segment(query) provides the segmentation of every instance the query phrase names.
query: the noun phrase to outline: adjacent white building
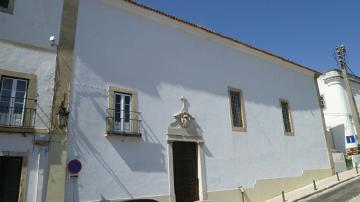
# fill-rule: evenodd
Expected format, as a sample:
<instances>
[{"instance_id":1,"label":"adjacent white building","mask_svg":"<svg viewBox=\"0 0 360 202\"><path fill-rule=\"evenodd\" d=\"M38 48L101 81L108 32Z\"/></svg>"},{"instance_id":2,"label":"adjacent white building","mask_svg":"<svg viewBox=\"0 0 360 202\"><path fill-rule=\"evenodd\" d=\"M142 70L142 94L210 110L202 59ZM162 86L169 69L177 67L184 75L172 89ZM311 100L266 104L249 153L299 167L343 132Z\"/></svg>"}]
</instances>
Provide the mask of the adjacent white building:
<instances>
[{"instance_id":1,"label":"adjacent white building","mask_svg":"<svg viewBox=\"0 0 360 202\"><path fill-rule=\"evenodd\" d=\"M161 201L240 201L242 196L239 187L244 187L245 200L260 201L310 183L314 180L329 176L332 172L320 105L316 79L318 72L241 42L130 1L108 0L80 0L74 54L74 65L70 111L68 151L68 160L77 159L82 162L82 169L77 177L67 177L65 201L98 201L140 198L151 198Z\"/></svg>"},{"instance_id":2,"label":"adjacent white building","mask_svg":"<svg viewBox=\"0 0 360 202\"><path fill-rule=\"evenodd\" d=\"M349 149L358 147L356 134L349 103L345 85L340 69L332 69L321 75L318 79L319 91L322 98L322 103L326 126L330 142L330 146L334 154L334 158L338 159L339 163L335 164L338 170L345 169L343 156L350 151ZM349 80L357 109L360 107L360 96L359 92L360 88L360 78L353 75L349 75Z\"/></svg>"},{"instance_id":3,"label":"adjacent white building","mask_svg":"<svg viewBox=\"0 0 360 202\"><path fill-rule=\"evenodd\" d=\"M0 86L0 201L12 202L17 201L39 202L44 201L46 187L48 163L48 148L46 144L50 136L50 121L53 99L56 56L56 49L50 46L49 35L59 36L62 1L52 0L47 1L31 0L7 0L0 2L0 75L1 79Z\"/></svg>"}]
</instances>

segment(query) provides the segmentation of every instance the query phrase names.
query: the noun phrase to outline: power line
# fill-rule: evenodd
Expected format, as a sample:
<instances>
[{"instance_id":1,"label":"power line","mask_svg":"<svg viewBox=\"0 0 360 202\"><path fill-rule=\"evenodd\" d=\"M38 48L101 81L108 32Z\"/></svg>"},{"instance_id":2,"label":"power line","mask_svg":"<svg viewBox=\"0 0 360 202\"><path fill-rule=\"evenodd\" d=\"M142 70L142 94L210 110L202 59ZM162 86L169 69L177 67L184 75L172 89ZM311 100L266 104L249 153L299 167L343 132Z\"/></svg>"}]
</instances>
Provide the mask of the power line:
<instances>
[{"instance_id":1,"label":"power line","mask_svg":"<svg viewBox=\"0 0 360 202\"><path fill-rule=\"evenodd\" d=\"M350 70L348 71L350 71L352 75L356 76L356 75L348 65L346 65L346 68Z\"/></svg>"},{"instance_id":2,"label":"power line","mask_svg":"<svg viewBox=\"0 0 360 202\"><path fill-rule=\"evenodd\" d=\"M338 61L338 57L336 49L335 49L333 53L333 58L338 66L341 66L341 64L339 60ZM352 75L357 76L354 72L347 64L347 63L344 63L344 66L350 71ZM343 60L345 60L345 57L348 63L348 59L346 56L347 56L346 51L343 53Z\"/></svg>"}]
</instances>

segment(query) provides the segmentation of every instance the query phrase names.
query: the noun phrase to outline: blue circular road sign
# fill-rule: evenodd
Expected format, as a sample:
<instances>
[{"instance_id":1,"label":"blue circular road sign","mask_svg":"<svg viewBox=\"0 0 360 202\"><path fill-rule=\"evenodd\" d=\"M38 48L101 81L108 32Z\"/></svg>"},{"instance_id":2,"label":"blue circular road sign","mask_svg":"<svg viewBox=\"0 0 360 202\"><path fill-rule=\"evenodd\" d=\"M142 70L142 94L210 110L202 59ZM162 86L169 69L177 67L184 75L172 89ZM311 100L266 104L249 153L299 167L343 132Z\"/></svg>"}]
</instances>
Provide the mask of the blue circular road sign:
<instances>
[{"instance_id":1,"label":"blue circular road sign","mask_svg":"<svg viewBox=\"0 0 360 202\"><path fill-rule=\"evenodd\" d=\"M82 165L80 161L76 159L74 159L69 162L67 167L69 172L72 174L77 174L81 171L82 167Z\"/></svg>"}]
</instances>

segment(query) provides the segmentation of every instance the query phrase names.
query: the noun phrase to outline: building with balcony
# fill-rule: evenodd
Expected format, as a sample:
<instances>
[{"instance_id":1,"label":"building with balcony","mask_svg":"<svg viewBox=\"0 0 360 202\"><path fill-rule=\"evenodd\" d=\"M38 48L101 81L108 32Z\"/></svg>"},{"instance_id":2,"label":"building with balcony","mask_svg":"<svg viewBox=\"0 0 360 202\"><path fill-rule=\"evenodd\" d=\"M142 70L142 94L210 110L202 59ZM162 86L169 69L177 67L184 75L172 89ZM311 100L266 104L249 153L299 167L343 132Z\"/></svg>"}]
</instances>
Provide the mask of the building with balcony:
<instances>
[{"instance_id":1,"label":"building with balcony","mask_svg":"<svg viewBox=\"0 0 360 202\"><path fill-rule=\"evenodd\" d=\"M56 69L56 47L50 47L49 35L59 36L62 2L53 0L40 2L33 0L6 0L0 2L0 201L13 202L21 201L36 202L45 201L48 171L48 157L49 149L48 142L51 137L51 118L54 93Z\"/></svg>"},{"instance_id":2,"label":"building with balcony","mask_svg":"<svg viewBox=\"0 0 360 202\"><path fill-rule=\"evenodd\" d=\"M82 170L76 175L66 175L65 201L99 201L150 198L160 201L241 201L242 194L238 187L243 187L245 200L261 201L279 194L283 191L289 191L332 174L332 163L327 145L316 79L320 73L296 63L223 35L131 1L107 0L79 0L71 93L67 160L79 159L82 163Z\"/></svg>"}]
</instances>

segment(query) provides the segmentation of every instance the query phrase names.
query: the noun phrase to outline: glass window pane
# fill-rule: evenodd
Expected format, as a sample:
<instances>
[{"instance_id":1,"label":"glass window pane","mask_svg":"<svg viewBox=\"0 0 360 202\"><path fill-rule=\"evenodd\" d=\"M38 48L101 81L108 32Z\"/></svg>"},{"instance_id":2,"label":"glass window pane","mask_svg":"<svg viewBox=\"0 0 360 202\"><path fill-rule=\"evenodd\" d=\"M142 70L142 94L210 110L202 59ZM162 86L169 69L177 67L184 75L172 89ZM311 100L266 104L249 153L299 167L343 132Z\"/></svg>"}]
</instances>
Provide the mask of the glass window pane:
<instances>
[{"instance_id":1,"label":"glass window pane","mask_svg":"<svg viewBox=\"0 0 360 202\"><path fill-rule=\"evenodd\" d=\"M127 113L131 112L130 111L130 105L125 105L124 107L124 111Z\"/></svg>"},{"instance_id":2,"label":"glass window pane","mask_svg":"<svg viewBox=\"0 0 360 202\"><path fill-rule=\"evenodd\" d=\"M115 104L120 103L121 103L121 95L120 94L116 94L115 97Z\"/></svg>"},{"instance_id":3,"label":"glass window pane","mask_svg":"<svg viewBox=\"0 0 360 202\"><path fill-rule=\"evenodd\" d=\"M243 127L242 120L241 111L241 107L240 98L241 100L240 92L232 91L230 92L231 108L232 112L233 126L238 127Z\"/></svg>"},{"instance_id":4,"label":"glass window pane","mask_svg":"<svg viewBox=\"0 0 360 202\"><path fill-rule=\"evenodd\" d=\"M130 96L126 95L125 96L125 104L128 105L130 104Z\"/></svg>"},{"instance_id":5,"label":"glass window pane","mask_svg":"<svg viewBox=\"0 0 360 202\"><path fill-rule=\"evenodd\" d=\"M114 108L115 112L120 112L121 110L121 104L115 104L115 110Z\"/></svg>"},{"instance_id":6,"label":"glass window pane","mask_svg":"<svg viewBox=\"0 0 360 202\"><path fill-rule=\"evenodd\" d=\"M24 103L25 93L26 92L16 92L15 95L15 102L20 103Z\"/></svg>"},{"instance_id":7,"label":"glass window pane","mask_svg":"<svg viewBox=\"0 0 360 202\"><path fill-rule=\"evenodd\" d=\"M1 94L1 98L0 99L3 101L10 101L11 93L11 91L9 90L2 90Z\"/></svg>"},{"instance_id":8,"label":"glass window pane","mask_svg":"<svg viewBox=\"0 0 360 202\"><path fill-rule=\"evenodd\" d=\"M13 79L7 78L3 78L2 89L3 90L12 90Z\"/></svg>"},{"instance_id":9,"label":"glass window pane","mask_svg":"<svg viewBox=\"0 0 360 202\"><path fill-rule=\"evenodd\" d=\"M125 122L129 122L130 120L130 113L125 113L124 116L124 120Z\"/></svg>"},{"instance_id":10,"label":"glass window pane","mask_svg":"<svg viewBox=\"0 0 360 202\"><path fill-rule=\"evenodd\" d=\"M288 103L286 102L281 102L282 113L283 117L284 127L286 132L290 132L292 131L291 126L289 111L288 107Z\"/></svg>"},{"instance_id":11,"label":"glass window pane","mask_svg":"<svg viewBox=\"0 0 360 202\"><path fill-rule=\"evenodd\" d=\"M130 105L125 105L124 108L124 114L125 122L129 122L130 118Z\"/></svg>"},{"instance_id":12,"label":"glass window pane","mask_svg":"<svg viewBox=\"0 0 360 202\"><path fill-rule=\"evenodd\" d=\"M121 113L115 113L115 122L120 122L121 120Z\"/></svg>"},{"instance_id":13,"label":"glass window pane","mask_svg":"<svg viewBox=\"0 0 360 202\"><path fill-rule=\"evenodd\" d=\"M21 91L25 92L26 90L26 88L27 82L23 80L17 80L17 84L16 91Z\"/></svg>"},{"instance_id":14,"label":"glass window pane","mask_svg":"<svg viewBox=\"0 0 360 202\"><path fill-rule=\"evenodd\" d=\"M0 113L9 113L10 102L0 102Z\"/></svg>"},{"instance_id":15,"label":"glass window pane","mask_svg":"<svg viewBox=\"0 0 360 202\"><path fill-rule=\"evenodd\" d=\"M22 114L23 112L23 104L15 103L14 106L14 113L17 114Z\"/></svg>"}]
</instances>

